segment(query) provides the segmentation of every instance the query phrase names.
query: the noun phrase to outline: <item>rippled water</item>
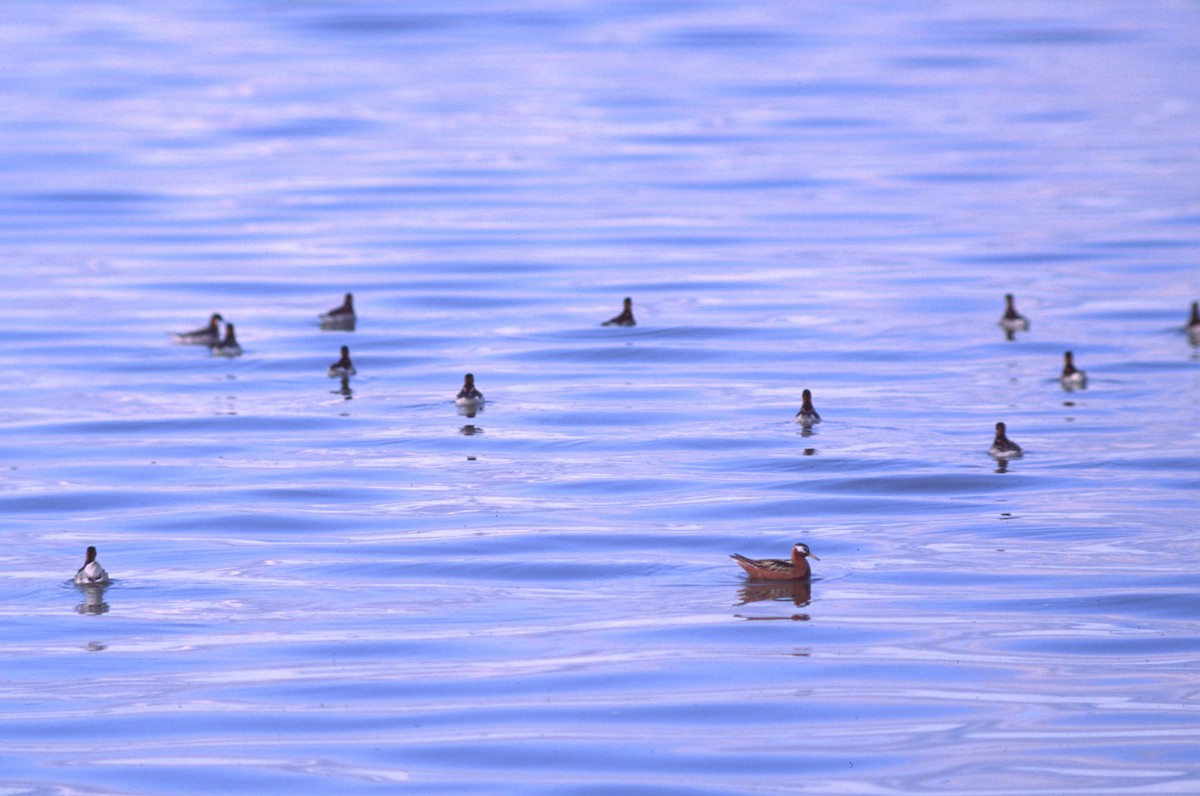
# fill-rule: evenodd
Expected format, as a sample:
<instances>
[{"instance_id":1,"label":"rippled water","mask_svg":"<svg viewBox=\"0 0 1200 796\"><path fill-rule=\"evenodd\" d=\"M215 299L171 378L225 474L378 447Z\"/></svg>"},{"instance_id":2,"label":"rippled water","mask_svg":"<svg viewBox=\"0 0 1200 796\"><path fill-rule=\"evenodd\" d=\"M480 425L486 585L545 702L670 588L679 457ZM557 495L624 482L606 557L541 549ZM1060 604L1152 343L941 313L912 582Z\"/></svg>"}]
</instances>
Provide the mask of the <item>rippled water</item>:
<instances>
[{"instance_id":1,"label":"rippled water","mask_svg":"<svg viewBox=\"0 0 1200 796\"><path fill-rule=\"evenodd\" d=\"M0 791L17 794L142 793L1193 793L1200 789L1196 526L1200 353L1180 330L1200 289L1195 247L1200 217L1200 8L1188 2L821 4L316 2L303 3L9 4L1 21L0 265L5 275L1 487ZM748 582L726 554L781 558L799 540L820 556L811 585ZM230 361L170 340L218 311L236 325L245 354ZM91 543L115 581L99 592L68 582ZM316 318L352 290L360 310L355 331L322 330ZM1027 455L1001 466L985 453L1000 419ZM1008 291L1033 327L1009 342L997 324ZM451 401L469 370L489 400L473 418ZM1056 378L1068 348L1091 379L1086 390L1065 393ZM809 433L790 421L807 386L825 420ZM324 371L349 344L359 373L344 387ZM637 327L600 327L632 295Z\"/></svg>"}]
</instances>

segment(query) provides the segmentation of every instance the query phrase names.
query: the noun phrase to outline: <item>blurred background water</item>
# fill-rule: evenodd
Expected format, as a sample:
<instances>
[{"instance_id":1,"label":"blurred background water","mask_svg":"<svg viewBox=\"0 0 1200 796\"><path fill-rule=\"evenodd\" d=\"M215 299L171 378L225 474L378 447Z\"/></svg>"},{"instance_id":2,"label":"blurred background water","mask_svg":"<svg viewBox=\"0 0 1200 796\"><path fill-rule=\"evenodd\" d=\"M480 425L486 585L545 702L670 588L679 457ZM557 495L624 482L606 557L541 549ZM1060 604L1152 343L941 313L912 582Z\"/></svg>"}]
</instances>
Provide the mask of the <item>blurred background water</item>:
<instances>
[{"instance_id":1,"label":"blurred background water","mask_svg":"<svg viewBox=\"0 0 1200 796\"><path fill-rule=\"evenodd\" d=\"M36 3L16 0L0 19L0 266L4 277L0 579L0 791L13 794L262 793L1195 793L1200 787L1196 535L1200 352L1181 330L1200 288L1195 253L1200 214L1200 8L1193 2L852 3L550 2ZM782 557L800 540L820 556L812 584L754 584L725 556ZM227 360L170 339L219 312L237 327L245 355ZM101 591L69 584L90 543L115 580ZM322 330L316 317L353 290L360 318L354 331ZM986 455L998 419L1027 454L1002 466ZM1032 325L1009 342L997 324L1007 291ZM469 370L489 402L472 417L451 400ZM1056 380L1065 349L1091 377L1087 389L1067 393ZM791 421L806 386L825 421L807 432ZM359 372L344 387L324 371L348 344ZM600 327L633 296L636 328Z\"/></svg>"}]
</instances>

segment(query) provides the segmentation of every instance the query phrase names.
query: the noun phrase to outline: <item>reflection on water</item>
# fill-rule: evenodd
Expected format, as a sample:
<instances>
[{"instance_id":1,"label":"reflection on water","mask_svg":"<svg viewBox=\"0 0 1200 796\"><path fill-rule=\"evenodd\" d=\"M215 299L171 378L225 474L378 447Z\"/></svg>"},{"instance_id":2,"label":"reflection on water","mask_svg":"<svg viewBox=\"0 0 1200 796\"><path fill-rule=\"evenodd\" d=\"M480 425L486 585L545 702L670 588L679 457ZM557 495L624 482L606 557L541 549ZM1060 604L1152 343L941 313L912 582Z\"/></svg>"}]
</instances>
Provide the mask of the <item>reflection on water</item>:
<instances>
[{"instance_id":1,"label":"reflection on water","mask_svg":"<svg viewBox=\"0 0 1200 796\"><path fill-rule=\"evenodd\" d=\"M109 611L109 605L104 599L105 594L108 584L101 585L88 585L75 587L83 594L83 602L78 603L75 607L76 612L80 614L98 615Z\"/></svg>"},{"instance_id":2,"label":"reflection on water","mask_svg":"<svg viewBox=\"0 0 1200 796\"><path fill-rule=\"evenodd\" d=\"M346 400L350 400L353 396L353 391L350 385L350 377L347 375L341 375L339 388L330 392L334 394L342 395Z\"/></svg>"},{"instance_id":3,"label":"reflection on water","mask_svg":"<svg viewBox=\"0 0 1200 796\"><path fill-rule=\"evenodd\" d=\"M807 579L790 581L748 581L738 589L739 601L736 605L745 605L751 603L763 601L790 601L799 608L808 605L811 601L811 581Z\"/></svg>"},{"instance_id":4,"label":"reflection on water","mask_svg":"<svg viewBox=\"0 0 1200 796\"><path fill-rule=\"evenodd\" d=\"M463 426L459 429L460 433L466 436L471 436L477 434L481 434L485 431L482 427L478 427L472 424L468 424Z\"/></svg>"},{"instance_id":5,"label":"reflection on water","mask_svg":"<svg viewBox=\"0 0 1200 796\"><path fill-rule=\"evenodd\" d=\"M783 616L754 616L739 614L735 614L735 617L749 621L811 621L811 615L804 613L800 613Z\"/></svg>"},{"instance_id":6,"label":"reflection on water","mask_svg":"<svg viewBox=\"0 0 1200 796\"><path fill-rule=\"evenodd\" d=\"M335 317L323 318L320 323L321 329L327 331L355 331L356 327L356 318L352 316L344 317Z\"/></svg>"}]
</instances>

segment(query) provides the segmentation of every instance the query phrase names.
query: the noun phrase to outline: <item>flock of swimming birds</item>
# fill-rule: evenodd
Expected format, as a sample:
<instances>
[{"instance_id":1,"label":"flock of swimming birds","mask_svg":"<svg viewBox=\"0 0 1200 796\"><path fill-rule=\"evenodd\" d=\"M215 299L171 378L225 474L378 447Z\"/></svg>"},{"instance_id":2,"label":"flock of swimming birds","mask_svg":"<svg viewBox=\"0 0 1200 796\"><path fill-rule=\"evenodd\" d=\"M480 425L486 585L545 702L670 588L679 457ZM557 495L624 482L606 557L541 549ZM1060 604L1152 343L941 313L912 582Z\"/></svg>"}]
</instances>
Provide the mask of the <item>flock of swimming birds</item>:
<instances>
[{"instance_id":1,"label":"flock of swimming birds","mask_svg":"<svg viewBox=\"0 0 1200 796\"><path fill-rule=\"evenodd\" d=\"M793 545L790 559L752 559L735 553L730 556L751 578L765 580L807 580L812 573L808 558L819 560L803 542ZM208 345L216 356L235 357L242 353L232 323L225 323L224 334L221 334L222 315L214 313L205 327L173 336L178 343ZM74 576L74 583L81 586L101 586L109 583L109 576L97 559L96 547L88 546L85 561ZM346 293L342 305L320 315L322 329L354 330L356 321L352 293ZM1022 448L1008 438L1005 422L996 422L994 442L987 452L993 457L1002 461L1023 456ZM999 322L1010 341L1016 332L1029 330L1029 320L1016 311L1013 294L1005 294L1005 312ZM1083 389L1087 383L1086 374L1075 366L1072 351L1066 351L1060 381L1066 390ZM476 388L473 374L467 373L463 386L454 399L457 406L469 408L482 406L485 396ZM801 407L793 419L806 429L822 421L814 406L810 389L803 389ZM329 367L328 376L346 378L356 374L348 346L342 345L339 360ZM1193 301L1185 329L1192 344L1200 346L1200 302ZM636 326L630 298L626 297L621 313L603 322L604 326Z\"/></svg>"}]
</instances>

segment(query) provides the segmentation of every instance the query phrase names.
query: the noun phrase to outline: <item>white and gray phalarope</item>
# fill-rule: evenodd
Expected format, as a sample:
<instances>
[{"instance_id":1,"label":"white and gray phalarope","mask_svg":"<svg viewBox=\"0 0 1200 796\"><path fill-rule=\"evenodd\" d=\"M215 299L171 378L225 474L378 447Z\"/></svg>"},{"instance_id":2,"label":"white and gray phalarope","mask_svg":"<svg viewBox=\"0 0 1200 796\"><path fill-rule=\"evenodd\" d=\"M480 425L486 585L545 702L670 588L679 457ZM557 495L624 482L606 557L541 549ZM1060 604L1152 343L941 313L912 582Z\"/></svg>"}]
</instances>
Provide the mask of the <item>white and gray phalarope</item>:
<instances>
[{"instance_id":1,"label":"white and gray phalarope","mask_svg":"<svg viewBox=\"0 0 1200 796\"><path fill-rule=\"evenodd\" d=\"M351 360L348 346L341 346L341 352L340 359L329 367L328 372L328 376L332 378L343 376L350 376L356 374L356 370Z\"/></svg>"},{"instance_id":2,"label":"white and gray phalarope","mask_svg":"<svg viewBox=\"0 0 1200 796\"><path fill-rule=\"evenodd\" d=\"M1063 387L1069 390L1085 388L1087 383L1086 373L1076 368L1073 359L1073 354L1070 350L1064 353L1064 363L1060 381Z\"/></svg>"},{"instance_id":3,"label":"white and gray phalarope","mask_svg":"<svg viewBox=\"0 0 1200 796\"><path fill-rule=\"evenodd\" d=\"M456 405L466 407L474 407L484 404L484 395L475 386L473 373L466 373L464 379L464 385L457 395L455 401Z\"/></svg>"},{"instance_id":4,"label":"white and gray phalarope","mask_svg":"<svg viewBox=\"0 0 1200 796\"><path fill-rule=\"evenodd\" d=\"M353 304L353 297L351 293L346 293L342 305L320 315L320 319L324 328L352 328L357 320Z\"/></svg>"},{"instance_id":5,"label":"white and gray phalarope","mask_svg":"<svg viewBox=\"0 0 1200 796\"><path fill-rule=\"evenodd\" d=\"M225 331L225 338L213 346L212 352L214 355L228 357L236 357L242 355L242 349L236 338L234 324L226 324Z\"/></svg>"},{"instance_id":6,"label":"white and gray phalarope","mask_svg":"<svg viewBox=\"0 0 1200 796\"><path fill-rule=\"evenodd\" d=\"M995 435L993 443L989 450L989 454L998 459L1005 459L1021 457L1023 452L1021 447L1007 438L1006 433L1006 425L1002 422L997 422L995 428Z\"/></svg>"},{"instance_id":7,"label":"white and gray phalarope","mask_svg":"<svg viewBox=\"0 0 1200 796\"><path fill-rule=\"evenodd\" d=\"M1009 340L1013 339L1013 333L1019 331L1027 331L1030 327L1029 321L1026 317L1021 315L1016 311L1015 307L1013 293L1005 294L1006 308L999 324L1006 332Z\"/></svg>"},{"instance_id":8,"label":"white and gray phalarope","mask_svg":"<svg viewBox=\"0 0 1200 796\"><path fill-rule=\"evenodd\" d=\"M821 422L821 418L813 406L811 391L805 388L802 393L802 406L795 416L794 421L807 428Z\"/></svg>"},{"instance_id":9,"label":"white and gray phalarope","mask_svg":"<svg viewBox=\"0 0 1200 796\"><path fill-rule=\"evenodd\" d=\"M78 585L101 585L109 583L109 577L107 573L96 559L97 552L95 546L89 546L86 551L85 562L77 571L74 577L74 583Z\"/></svg>"}]
</instances>

